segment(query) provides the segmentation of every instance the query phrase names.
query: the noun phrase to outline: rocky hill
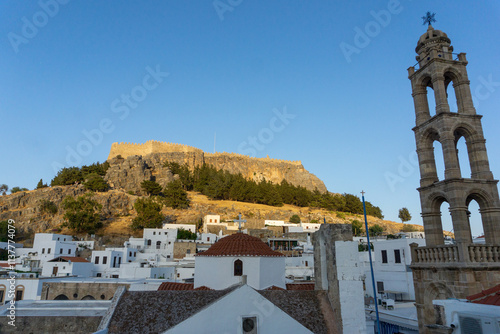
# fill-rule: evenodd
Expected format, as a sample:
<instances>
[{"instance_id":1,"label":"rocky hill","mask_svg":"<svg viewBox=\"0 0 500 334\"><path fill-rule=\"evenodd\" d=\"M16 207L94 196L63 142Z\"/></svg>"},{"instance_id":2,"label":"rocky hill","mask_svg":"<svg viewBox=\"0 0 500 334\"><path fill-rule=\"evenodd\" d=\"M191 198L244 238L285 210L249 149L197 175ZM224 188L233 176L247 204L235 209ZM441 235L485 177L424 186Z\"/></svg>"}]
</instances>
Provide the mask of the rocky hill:
<instances>
[{"instance_id":1,"label":"rocky hill","mask_svg":"<svg viewBox=\"0 0 500 334\"><path fill-rule=\"evenodd\" d=\"M175 162L182 165L186 164L192 169L205 163L218 169L225 170L232 174L242 174L245 178L259 182L264 179L279 184L283 179L295 186L302 186L309 190L327 191L326 187L320 179L306 170L300 161L291 161L266 158L255 158L233 153L206 153L199 149L185 145L165 143L156 141L149 141L143 144L113 143L108 158L110 167L105 178L113 188L119 188L136 193L140 193L140 183L145 179L154 179L163 186L174 179L168 168L162 166L167 162Z\"/></svg>"}]
</instances>

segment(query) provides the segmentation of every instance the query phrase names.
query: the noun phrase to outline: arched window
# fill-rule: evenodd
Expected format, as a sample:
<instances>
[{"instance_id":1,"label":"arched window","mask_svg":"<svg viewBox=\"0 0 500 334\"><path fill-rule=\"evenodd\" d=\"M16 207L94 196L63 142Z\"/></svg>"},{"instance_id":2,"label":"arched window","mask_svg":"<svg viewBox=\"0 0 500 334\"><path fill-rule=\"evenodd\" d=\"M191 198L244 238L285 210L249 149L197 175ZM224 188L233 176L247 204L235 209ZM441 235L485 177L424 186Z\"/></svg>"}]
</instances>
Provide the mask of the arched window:
<instances>
[{"instance_id":1,"label":"arched window","mask_svg":"<svg viewBox=\"0 0 500 334\"><path fill-rule=\"evenodd\" d=\"M150 246L151 246L151 241L149 238L147 241L147 245Z\"/></svg>"},{"instance_id":2,"label":"arched window","mask_svg":"<svg viewBox=\"0 0 500 334\"><path fill-rule=\"evenodd\" d=\"M156 244L156 249L160 249L161 245L161 241L157 241Z\"/></svg>"},{"instance_id":3,"label":"arched window","mask_svg":"<svg viewBox=\"0 0 500 334\"><path fill-rule=\"evenodd\" d=\"M24 286L20 285L16 287L15 298L16 301L22 300L24 296Z\"/></svg>"},{"instance_id":4,"label":"arched window","mask_svg":"<svg viewBox=\"0 0 500 334\"><path fill-rule=\"evenodd\" d=\"M243 274L243 265L242 261L238 259L234 263L234 276L242 276Z\"/></svg>"},{"instance_id":5,"label":"arched window","mask_svg":"<svg viewBox=\"0 0 500 334\"><path fill-rule=\"evenodd\" d=\"M84 296L81 300L95 300L95 299L94 297L90 295L88 295Z\"/></svg>"},{"instance_id":6,"label":"arched window","mask_svg":"<svg viewBox=\"0 0 500 334\"><path fill-rule=\"evenodd\" d=\"M62 294L58 295L58 296L53 299L55 300L69 300L69 299L66 295Z\"/></svg>"}]
</instances>

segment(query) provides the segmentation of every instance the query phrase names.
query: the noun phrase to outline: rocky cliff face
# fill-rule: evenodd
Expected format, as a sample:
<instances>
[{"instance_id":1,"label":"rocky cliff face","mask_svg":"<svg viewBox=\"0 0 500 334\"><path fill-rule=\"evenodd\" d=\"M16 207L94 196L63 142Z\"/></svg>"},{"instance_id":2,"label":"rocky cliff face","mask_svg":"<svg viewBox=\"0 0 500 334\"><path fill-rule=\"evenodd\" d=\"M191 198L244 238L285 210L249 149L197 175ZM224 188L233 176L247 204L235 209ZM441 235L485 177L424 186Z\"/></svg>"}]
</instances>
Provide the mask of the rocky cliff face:
<instances>
[{"instance_id":1,"label":"rocky cliff face","mask_svg":"<svg viewBox=\"0 0 500 334\"><path fill-rule=\"evenodd\" d=\"M153 142L148 142L144 144L113 144L108 160L110 167L105 178L113 188L119 188L141 194L140 183L144 180L155 180L163 186L174 179L171 172L163 166L165 162L176 162L180 164L186 164L192 169L205 163L214 167L235 174L241 173L244 177L258 182L264 180L279 183L283 180L297 186L302 186L309 190L327 191L326 187L320 179L307 171L299 161L290 161L266 158L255 158L233 153L206 153L198 149L182 145Z\"/></svg>"},{"instance_id":2,"label":"rocky cliff face","mask_svg":"<svg viewBox=\"0 0 500 334\"><path fill-rule=\"evenodd\" d=\"M64 222L62 204L63 199L68 196L79 196L87 192L82 185L74 185L70 186L63 186L49 187L33 191L21 192L5 196L0 196L0 220L14 219L16 230L21 233L42 232L47 232L48 229L56 228ZM105 193L97 193L93 196L103 207L101 212L106 218L130 215L133 211L133 207L136 197L127 194L122 191L116 191L112 190ZM56 214L50 214L41 212L40 205L43 200L54 202L58 210Z\"/></svg>"}]
</instances>

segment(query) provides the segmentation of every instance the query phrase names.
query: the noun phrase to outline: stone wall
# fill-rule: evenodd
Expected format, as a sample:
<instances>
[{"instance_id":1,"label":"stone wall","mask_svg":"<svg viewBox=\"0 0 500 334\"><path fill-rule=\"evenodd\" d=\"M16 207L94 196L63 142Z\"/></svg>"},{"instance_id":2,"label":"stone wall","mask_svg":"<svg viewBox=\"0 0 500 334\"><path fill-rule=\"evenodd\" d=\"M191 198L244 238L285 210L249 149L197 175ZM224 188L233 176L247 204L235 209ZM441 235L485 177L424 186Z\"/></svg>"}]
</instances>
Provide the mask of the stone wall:
<instances>
[{"instance_id":1,"label":"stone wall","mask_svg":"<svg viewBox=\"0 0 500 334\"><path fill-rule=\"evenodd\" d=\"M92 333L96 331L102 318L101 316L91 317L72 317L50 316L16 316L15 327L8 325L9 318L3 316L0 320L0 333L21 333L44 334L51 334L55 333L62 334L85 334Z\"/></svg>"},{"instance_id":2,"label":"stone wall","mask_svg":"<svg viewBox=\"0 0 500 334\"><path fill-rule=\"evenodd\" d=\"M181 259L185 257L187 255L195 255L196 253L196 244L193 240L193 242L175 242L174 245L174 259ZM188 252L189 249L189 254Z\"/></svg>"},{"instance_id":3,"label":"stone wall","mask_svg":"<svg viewBox=\"0 0 500 334\"><path fill-rule=\"evenodd\" d=\"M86 297L86 299L105 300L109 300L113 298L115 292L120 286L124 286L128 288L131 284L107 283L94 282L90 283L67 283L53 282L55 283L44 282L42 286L41 299L44 300L53 300L57 297L62 295L66 296L70 300L81 300Z\"/></svg>"},{"instance_id":4,"label":"stone wall","mask_svg":"<svg viewBox=\"0 0 500 334\"><path fill-rule=\"evenodd\" d=\"M455 265L447 263L437 264L426 266L412 266L416 298L416 303L419 326L421 333L432 333L425 325L436 324L434 305L432 303L433 300L453 298L464 299L468 296L475 294L493 287L500 284L500 265L488 267L487 269L485 264L476 266L471 265L459 264Z\"/></svg>"}]
</instances>

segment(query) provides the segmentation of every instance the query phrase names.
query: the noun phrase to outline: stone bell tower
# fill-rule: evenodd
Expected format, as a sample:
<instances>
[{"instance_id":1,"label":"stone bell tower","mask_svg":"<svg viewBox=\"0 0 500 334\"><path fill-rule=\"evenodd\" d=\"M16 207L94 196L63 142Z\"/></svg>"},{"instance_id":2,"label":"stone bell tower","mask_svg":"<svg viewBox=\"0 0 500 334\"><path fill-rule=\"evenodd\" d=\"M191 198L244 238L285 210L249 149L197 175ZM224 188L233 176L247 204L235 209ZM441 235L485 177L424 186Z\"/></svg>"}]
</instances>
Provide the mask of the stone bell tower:
<instances>
[{"instance_id":1,"label":"stone bell tower","mask_svg":"<svg viewBox=\"0 0 500 334\"><path fill-rule=\"evenodd\" d=\"M416 49L418 65L407 69L411 83L417 124L414 128L421 179L419 189L423 221L426 237L426 247L412 247L412 265L416 295L416 303L421 333L431 333L426 325L435 323L432 299L464 298L500 283L500 202L496 182L490 169L481 122L482 116L477 114L474 107L466 67L468 63L465 53L454 54L450 40L444 32L434 29L430 24L426 32L420 37ZM479 204L486 245L476 245L472 243L468 206L473 199ZM443 202L448 202L454 231L456 244L444 245L440 207ZM471 175L462 178L458 156L457 143L463 136L465 140L469 158ZM445 170L444 179L439 179L436 171L435 154L433 146L435 140L441 144ZM456 97L457 112L450 112L448 97L447 91L453 89ZM427 97L430 92L434 93L435 111L431 113Z\"/></svg>"}]
</instances>

